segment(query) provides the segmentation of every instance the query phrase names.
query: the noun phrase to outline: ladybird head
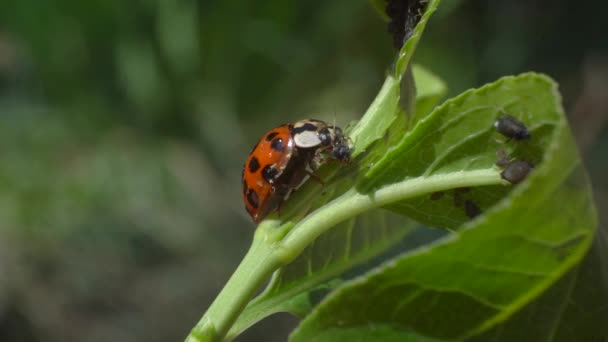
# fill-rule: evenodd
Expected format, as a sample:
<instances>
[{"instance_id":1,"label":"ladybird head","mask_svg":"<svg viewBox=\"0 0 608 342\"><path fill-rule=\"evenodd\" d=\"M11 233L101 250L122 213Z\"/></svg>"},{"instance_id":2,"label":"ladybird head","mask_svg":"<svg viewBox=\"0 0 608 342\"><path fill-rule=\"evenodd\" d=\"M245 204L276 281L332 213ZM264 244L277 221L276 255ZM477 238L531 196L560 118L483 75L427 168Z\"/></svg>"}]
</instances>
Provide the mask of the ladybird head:
<instances>
[{"instance_id":1,"label":"ladybird head","mask_svg":"<svg viewBox=\"0 0 608 342\"><path fill-rule=\"evenodd\" d=\"M340 161L344 161L345 162L350 160L351 151L349 146L346 144L340 144L335 146L334 146L331 153L333 158Z\"/></svg>"},{"instance_id":2,"label":"ladybird head","mask_svg":"<svg viewBox=\"0 0 608 342\"><path fill-rule=\"evenodd\" d=\"M344 134L340 127L334 126L329 128L330 130L332 139L331 144L332 148L331 152L332 158L341 161L350 161L351 149L349 142L349 138L346 136Z\"/></svg>"}]
</instances>

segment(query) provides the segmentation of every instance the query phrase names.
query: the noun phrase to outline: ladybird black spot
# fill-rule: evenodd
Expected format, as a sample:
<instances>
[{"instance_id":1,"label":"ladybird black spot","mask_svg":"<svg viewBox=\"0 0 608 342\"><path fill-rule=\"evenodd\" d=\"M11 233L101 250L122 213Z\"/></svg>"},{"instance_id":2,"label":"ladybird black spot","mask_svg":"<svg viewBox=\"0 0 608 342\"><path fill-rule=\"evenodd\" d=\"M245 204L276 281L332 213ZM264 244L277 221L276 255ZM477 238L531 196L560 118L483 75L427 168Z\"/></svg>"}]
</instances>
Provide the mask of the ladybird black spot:
<instances>
[{"instance_id":1,"label":"ladybird black spot","mask_svg":"<svg viewBox=\"0 0 608 342\"><path fill-rule=\"evenodd\" d=\"M281 138L277 138L271 141L271 147L275 150L279 152L282 152L284 149L283 139Z\"/></svg>"},{"instance_id":2,"label":"ladybird black spot","mask_svg":"<svg viewBox=\"0 0 608 342\"><path fill-rule=\"evenodd\" d=\"M272 132L268 134L265 139L266 141L270 141L274 139L279 133L277 132Z\"/></svg>"},{"instance_id":3,"label":"ladybird black spot","mask_svg":"<svg viewBox=\"0 0 608 342\"><path fill-rule=\"evenodd\" d=\"M260 167L260 164L257 158L255 156L253 157L252 157L249 163L248 168L251 173L255 173Z\"/></svg>"},{"instance_id":4,"label":"ladybird black spot","mask_svg":"<svg viewBox=\"0 0 608 342\"><path fill-rule=\"evenodd\" d=\"M270 183L272 183L276 180L278 172L274 165L267 165L263 168L262 173L264 179Z\"/></svg>"},{"instance_id":5,"label":"ladybird black spot","mask_svg":"<svg viewBox=\"0 0 608 342\"><path fill-rule=\"evenodd\" d=\"M316 131L318 126L310 123L307 123L303 125L298 127L293 128L292 133L294 135L301 133L305 131Z\"/></svg>"},{"instance_id":6,"label":"ladybird black spot","mask_svg":"<svg viewBox=\"0 0 608 342\"><path fill-rule=\"evenodd\" d=\"M259 206L259 199L257 193L252 189L247 189L246 196L248 202L253 208L257 209Z\"/></svg>"}]
</instances>

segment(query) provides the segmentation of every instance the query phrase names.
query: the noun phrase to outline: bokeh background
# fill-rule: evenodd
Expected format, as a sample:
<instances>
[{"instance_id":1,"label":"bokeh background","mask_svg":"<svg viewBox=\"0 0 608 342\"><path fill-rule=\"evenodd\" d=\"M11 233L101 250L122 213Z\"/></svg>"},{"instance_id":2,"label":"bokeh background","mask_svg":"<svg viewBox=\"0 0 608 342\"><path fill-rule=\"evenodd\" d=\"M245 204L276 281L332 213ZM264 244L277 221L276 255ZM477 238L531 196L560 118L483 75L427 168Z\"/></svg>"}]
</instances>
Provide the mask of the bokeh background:
<instances>
[{"instance_id":1,"label":"bokeh background","mask_svg":"<svg viewBox=\"0 0 608 342\"><path fill-rule=\"evenodd\" d=\"M314 117L345 124L361 115L374 97L393 58L391 38L367 0L261 1L161 0L133 1L111 0L5 0L0 3L0 341L181 341L229 277L250 243L254 227L244 211L239 192L241 165L253 145L267 129L294 119ZM421 43L414 61L431 69L448 83L451 96L506 75L532 70L549 74L560 83L564 104L592 179L599 212L606 223L608 190L608 44L608 3L602 0L574 1L556 0L443 0ZM296 320L279 315L266 320L243 335L240 341L283 341Z\"/></svg>"}]
</instances>

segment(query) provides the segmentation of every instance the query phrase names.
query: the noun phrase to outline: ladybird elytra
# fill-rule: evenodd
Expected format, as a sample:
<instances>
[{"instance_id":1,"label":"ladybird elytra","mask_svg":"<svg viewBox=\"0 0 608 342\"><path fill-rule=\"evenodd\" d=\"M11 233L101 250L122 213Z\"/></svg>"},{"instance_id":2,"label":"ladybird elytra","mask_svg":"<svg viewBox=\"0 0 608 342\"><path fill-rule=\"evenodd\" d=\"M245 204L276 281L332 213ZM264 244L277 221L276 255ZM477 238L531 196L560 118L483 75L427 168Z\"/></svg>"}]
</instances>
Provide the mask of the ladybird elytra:
<instances>
[{"instance_id":1,"label":"ladybird elytra","mask_svg":"<svg viewBox=\"0 0 608 342\"><path fill-rule=\"evenodd\" d=\"M243 198L246 209L256 223L259 221L260 215L268 211L268 206L272 205L272 201L268 201L276 190L272 184L281 174L287 166L293 152L293 142L290 136L290 127L287 125L282 125L272 130L266 134L260 140L251 152L246 160L243 170L242 176L243 182Z\"/></svg>"}]
</instances>

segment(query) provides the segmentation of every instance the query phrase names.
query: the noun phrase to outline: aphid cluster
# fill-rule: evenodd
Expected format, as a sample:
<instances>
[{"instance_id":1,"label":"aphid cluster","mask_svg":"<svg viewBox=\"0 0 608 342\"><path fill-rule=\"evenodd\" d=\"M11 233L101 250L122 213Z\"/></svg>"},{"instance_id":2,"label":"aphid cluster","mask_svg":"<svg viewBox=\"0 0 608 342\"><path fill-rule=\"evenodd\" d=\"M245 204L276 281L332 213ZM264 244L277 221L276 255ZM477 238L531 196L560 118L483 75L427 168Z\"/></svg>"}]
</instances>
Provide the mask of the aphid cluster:
<instances>
[{"instance_id":1,"label":"aphid cluster","mask_svg":"<svg viewBox=\"0 0 608 342\"><path fill-rule=\"evenodd\" d=\"M350 147L347 138L339 127L331 125L319 120L307 119L276 127L265 134L253 149L247 158L242 173L242 194L246 209L256 224L275 210L288 198L292 191L296 190L310 175L314 177L314 171L329 160L348 162L350 158Z\"/></svg>"},{"instance_id":2,"label":"aphid cluster","mask_svg":"<svg viewBox=\"0 0 608 342\"><path fill-rule=\"evenodd\" d=\"M519 183L525 179L534 166L529 161L510 158L502 147L497 153L499 157L495 164L502 169L501 177L513 184ZM527 127L521 122L509 115L503 115L497 119L493 125L497 132L507 138L507 143L513 140L518 142L531 139L531 135ZM453 206L462 208L465 214L471 219L481 214L481 210L474 200L470 198L470 188L458 188L453 190ZM430 200L438 200L442 198L444 194L443 192L437 192L430 195Z\"/></svg>"},{"instance_id":3,"label":"aphid cluster","mask_svg":"<svg viewBox=\"0 0 608 342\"><path fill-rule=\"evenodd\" d=\"M513 184L519 183L525 179L534 166L530 162L523 160L515 160L508 157L502 148L498 152L499 159L496 161L496 165L502 168L501 177ZM507 142L513 139L516 141L527 140L531 138L529 131L525 125L510 115L502 115L494 124L494 126L498 132L508 138Z\"/></svg>"}]
</instances>

